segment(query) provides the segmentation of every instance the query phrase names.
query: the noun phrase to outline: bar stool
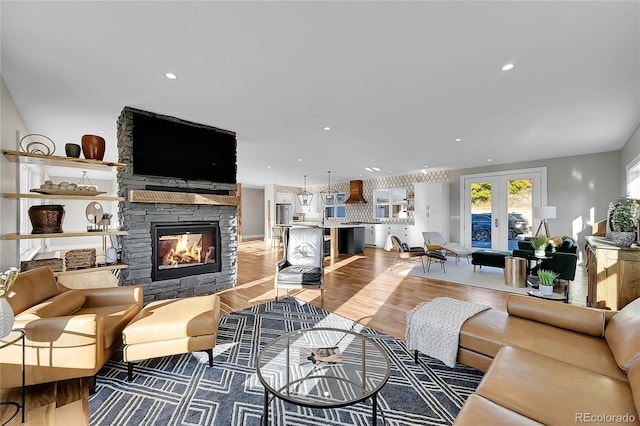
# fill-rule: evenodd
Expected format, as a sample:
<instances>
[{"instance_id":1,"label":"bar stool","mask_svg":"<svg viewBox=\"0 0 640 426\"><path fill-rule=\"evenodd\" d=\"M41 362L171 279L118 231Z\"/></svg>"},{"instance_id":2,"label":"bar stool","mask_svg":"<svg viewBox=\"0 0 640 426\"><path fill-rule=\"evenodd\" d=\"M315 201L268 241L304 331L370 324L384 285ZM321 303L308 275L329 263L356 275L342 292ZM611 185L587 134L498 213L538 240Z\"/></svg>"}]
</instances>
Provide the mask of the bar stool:
<instances>
[{"instance_id":1,"label":"bar stool","mask_svg":"<svg viewBox=\"0 0 640 426\"><path fill-rule=\"evenodd\" d=\"M272 236L271 240L272 244L271 247L276 247L276 238L278 241L278 245L277 243L278 248L281 244L282 246L283 238L283 228L278 226L273 226L272 229Z\"/></svg>"}]
</instances>

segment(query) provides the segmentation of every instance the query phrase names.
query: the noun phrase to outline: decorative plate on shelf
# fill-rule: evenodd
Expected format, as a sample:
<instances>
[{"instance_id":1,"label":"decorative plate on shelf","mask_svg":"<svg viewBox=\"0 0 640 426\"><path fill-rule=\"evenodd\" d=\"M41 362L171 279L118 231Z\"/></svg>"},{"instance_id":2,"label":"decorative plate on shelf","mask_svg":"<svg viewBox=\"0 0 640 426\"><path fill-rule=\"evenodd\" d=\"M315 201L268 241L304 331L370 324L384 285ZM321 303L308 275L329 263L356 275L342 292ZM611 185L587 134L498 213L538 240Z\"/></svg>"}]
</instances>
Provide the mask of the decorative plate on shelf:
<instances>
[{"instance_id":1,"label":"decorative plate on shelf","mask_svg":"<svg viewBox=\"0 0 640 426\"><path fill-rule=\"evenodd\" d=\"M30 191L42 194L51 195L63 195L84 196L94 196L107 193L104 191L94 191L76 190L50 189L46 189L37 188L33 189L30 189Z\"/></svg>"}]
</instances>

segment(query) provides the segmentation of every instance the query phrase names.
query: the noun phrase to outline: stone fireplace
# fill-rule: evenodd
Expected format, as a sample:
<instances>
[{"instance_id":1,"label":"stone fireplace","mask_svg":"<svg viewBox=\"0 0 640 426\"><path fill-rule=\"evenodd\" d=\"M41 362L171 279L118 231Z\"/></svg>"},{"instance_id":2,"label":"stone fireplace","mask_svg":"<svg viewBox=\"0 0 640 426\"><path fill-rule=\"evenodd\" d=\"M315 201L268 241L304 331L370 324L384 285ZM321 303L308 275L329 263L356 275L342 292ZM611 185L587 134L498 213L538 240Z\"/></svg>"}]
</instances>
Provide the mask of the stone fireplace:
<instances>
[{"instance_id":1,"label":"stone fireplace","mask_svg":"<svg viewBox=\"0 0 640 426\"><path fill-rule=\"evenodd\" d=\"M234 287L237 279L237 220L239 199L235 196L236 186L231 184L186 181L178 179L135 175L131 169L133 151L132 128L132 109L125 107L118 120L118 143L119 161L129 165L117 173L119 195L125 197L125 201L120 203L118 214L122 230L128 231L128 235L119 237L122 253L122 260L129 268L121 270L120 285L141 285L144 289L145 302L210 293Z\"/></svg>"}]
</instances>

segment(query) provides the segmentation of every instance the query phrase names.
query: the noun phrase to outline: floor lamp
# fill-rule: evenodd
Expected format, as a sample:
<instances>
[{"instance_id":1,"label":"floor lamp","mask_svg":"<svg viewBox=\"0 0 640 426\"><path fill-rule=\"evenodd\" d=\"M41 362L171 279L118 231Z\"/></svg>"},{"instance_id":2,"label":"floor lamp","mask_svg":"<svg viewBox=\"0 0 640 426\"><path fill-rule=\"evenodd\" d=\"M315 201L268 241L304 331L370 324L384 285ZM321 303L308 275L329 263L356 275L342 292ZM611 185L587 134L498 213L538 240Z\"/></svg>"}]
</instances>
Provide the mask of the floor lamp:
<instances>
[{"instance_id":1,"label":"floor lamp","mask_svg":"<svg viewBox=\"0 0 640 426\"><path fill-rule=\"evenodd\" d=\"M540 219L540 224L535 235L536 236L541 234L542 227L544 227L545 233L547 238L551 237L550 236L548 228L547 219L556 219L556 206L543 206L539 207L533 207L533 216Z\"/></svg>"}]
</instances>

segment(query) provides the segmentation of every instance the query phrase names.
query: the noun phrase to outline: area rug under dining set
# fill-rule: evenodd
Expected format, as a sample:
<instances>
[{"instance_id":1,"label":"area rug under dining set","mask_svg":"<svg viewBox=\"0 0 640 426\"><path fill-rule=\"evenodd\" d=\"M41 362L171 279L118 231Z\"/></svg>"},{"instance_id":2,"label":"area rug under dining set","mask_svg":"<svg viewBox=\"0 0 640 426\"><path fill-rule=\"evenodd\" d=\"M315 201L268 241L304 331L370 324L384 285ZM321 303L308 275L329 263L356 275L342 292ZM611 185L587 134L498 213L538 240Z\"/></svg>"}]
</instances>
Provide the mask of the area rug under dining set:
<instances>
[{"instance_id":1,"label":"area rug under dining set","mask_svg":"<svg viewBox=\"0 0 640 426\"><path fill-rule=\"evenodd\" d=\"M469 395L474 392L483 376L482 372L458 363L452 369L435 359L423 356L415 364L413 351L408 351L403 341L292 297L288 297L222 316L214 353L214 366L208 367L207 353L193 353L148 360L136 365L133 381L127 381L127 366L117 354L98 372L96 392L90 399L90 424L98 425L260 425L263 409L264 389L257 377L256 366L258 355L270 342L289 331L321 327L338 328L363 334L377 343L389 357L391 367L389 379L378 395L378 424L393 425L451 425ZM274 398L269 405L268 425L371 425L371 399L346 407L329 409L314 409L302 407Z\"/></svg>"}]
</instances>

